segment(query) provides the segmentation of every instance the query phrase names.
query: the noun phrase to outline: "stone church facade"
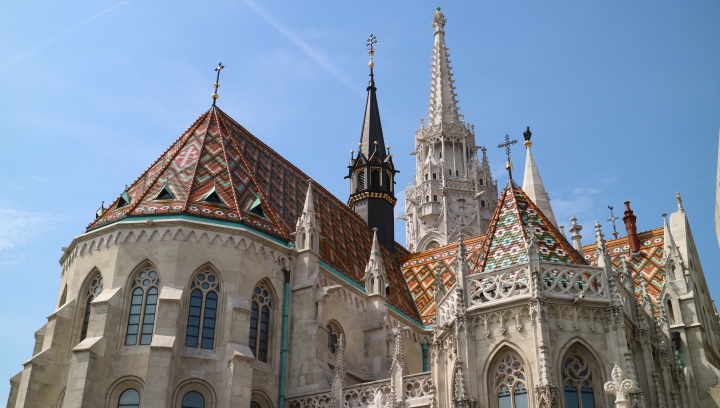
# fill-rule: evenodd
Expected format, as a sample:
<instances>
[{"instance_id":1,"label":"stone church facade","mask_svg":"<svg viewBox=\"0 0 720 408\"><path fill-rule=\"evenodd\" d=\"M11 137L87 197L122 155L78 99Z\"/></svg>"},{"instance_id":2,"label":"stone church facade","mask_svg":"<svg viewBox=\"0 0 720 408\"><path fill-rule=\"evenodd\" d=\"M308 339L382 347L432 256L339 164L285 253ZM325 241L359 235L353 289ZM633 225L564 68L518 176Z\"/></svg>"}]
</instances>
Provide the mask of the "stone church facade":
<instances>
[{"instance_id":1,"label":"stone church facade","mask_svg":"<svg viewBox=\"0 0 720 408\"><path fill-rule=\"evenodd\" d=\"M475 146L475 133L458 112L444 35L445 18L439 10L433 15L434 38L430 114L416 134L416 174L406 194L407 249L391 240L395 198L393 157L385 150L372 68L359 152L353 156L348 175L352 193L347 203L340 201L213 104L195 123L107 208L101 207L88 229L69 244L60 260L62 277L56 309L36 334L33 355L11 381L8 408L141 407L145 408L466 407L522 408L577 407L720 407L720 326L679 193L675 212L658 220L658 229L637 232L634 213L627 201L623 220L628 235L607 241L596 223L592 243L582 246L581 226L573 222L570 242L558 227L531 150L531 132L525 131L526 162L522 188L510 177L499 193L483 148Z\"/></svg>"}]
</instances>

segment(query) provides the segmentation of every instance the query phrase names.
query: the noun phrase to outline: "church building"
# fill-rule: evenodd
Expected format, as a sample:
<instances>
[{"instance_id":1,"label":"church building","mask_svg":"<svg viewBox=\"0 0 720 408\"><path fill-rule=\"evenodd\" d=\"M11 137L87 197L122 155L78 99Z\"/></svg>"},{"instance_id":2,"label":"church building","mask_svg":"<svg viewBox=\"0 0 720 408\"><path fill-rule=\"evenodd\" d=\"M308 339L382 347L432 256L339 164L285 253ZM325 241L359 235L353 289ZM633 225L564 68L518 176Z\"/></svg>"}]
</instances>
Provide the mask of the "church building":
<instances>
[{"instance_id":1,"label":"church building","mask_svg":"<svg viewBox=\"0 0 720 408\"><path fill-rule=\"evenodd\" d=\"M217 81L212 106L108 206L99 208L84 232L63 248L56 308L36 333L33 354L12 379L7 408L370 408L557 408L647 408L720 407L720 325L679 193L675 212L660 218L656 230L638 231L630 200L624 204L625 233L608 240L597 222L583 245L582 226L573 218L568 239L557 221L533 154L531 128L524 132L525 166L521 185L516 181L507 137L507 174L493 176L485 148L476 145L475 130L459 112L445 37L446 20L439 7L432 17L433 42L429 114L415 134L415 174L405 193L406 247L394 241L395 173L412 169L396 169L382 132L373 60L374 36L370 41L370 76L359 144L347 167L350 196L337 198L217 107Z\"/></svg>"}]
</instances>

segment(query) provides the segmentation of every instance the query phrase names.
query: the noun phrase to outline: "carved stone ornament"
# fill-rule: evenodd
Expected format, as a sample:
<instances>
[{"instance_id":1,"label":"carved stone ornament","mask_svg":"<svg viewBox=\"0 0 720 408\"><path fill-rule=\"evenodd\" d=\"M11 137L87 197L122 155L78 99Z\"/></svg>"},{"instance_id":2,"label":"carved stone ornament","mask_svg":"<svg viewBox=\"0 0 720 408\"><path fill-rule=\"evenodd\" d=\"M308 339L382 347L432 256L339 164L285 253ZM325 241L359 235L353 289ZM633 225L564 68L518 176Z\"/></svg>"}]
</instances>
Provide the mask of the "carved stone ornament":
<instances>
[{"instance_id":1,"label":"carved stone ornament","mask_svg":"<svg viewBox=\"0 0 720 408\"><path fill-rule=\"evenodd\" d=\"M615 408L630 408L630 403L626 397L635 390L636 386L635 382L630 379L625 379L624 371L616 364L612 371L612 380L605 383L604 388L606 393L615 395Z\"/></svg>"}]
</instances>

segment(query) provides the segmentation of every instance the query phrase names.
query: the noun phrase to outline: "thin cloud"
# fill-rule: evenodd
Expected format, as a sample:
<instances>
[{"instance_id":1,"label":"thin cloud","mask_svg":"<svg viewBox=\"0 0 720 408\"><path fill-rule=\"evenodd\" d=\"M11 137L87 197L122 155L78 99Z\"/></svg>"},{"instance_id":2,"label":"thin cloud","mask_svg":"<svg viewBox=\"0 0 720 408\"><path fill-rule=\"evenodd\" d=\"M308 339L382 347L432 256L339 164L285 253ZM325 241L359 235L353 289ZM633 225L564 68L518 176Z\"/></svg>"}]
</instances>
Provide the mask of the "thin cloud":
<instances>
[{"instance_id":1,"label":"thin cloud","mask_svg":"<svg viewBox=\"0 0 720 408\"><path fill-rule=\"evenodd\" d=\"M13 59L12 62L16 62L48 45L72 32L90 22L109 12L110 12L130 2L132 0L126 0L112 6L109 8L91 17L77 25L54 37L44 42L30 50L25 52L18 56Z\"/></svg>"},{"instance_id":2,"label":"thin cloud","mask_svg":"<svg viewBox=\"0 0 720 408\"><path fill-rule=\"evenodd\" d=\"M318 50L314 48L305 42L288 28L283 25L251 0L245 0L246 4L269 24L293 43L304 52L304 53L355 93L362 94L359 90L362 89L353 79L338 68L325 56Z\"/></svg>"},{"instance_id":3,"label":"thin cloud","mask_svg":"<svg viewBox=\"0 0 720 408\"><path fill-rule=\"evenodd\" d=\"M0 252L14 248L17 244L24 244L33 240L40 234L42 229L52 222L52 218L49 213L39 212L30 212L17 210L6 208L0 208Z\"/></svg>"}]
</instances>

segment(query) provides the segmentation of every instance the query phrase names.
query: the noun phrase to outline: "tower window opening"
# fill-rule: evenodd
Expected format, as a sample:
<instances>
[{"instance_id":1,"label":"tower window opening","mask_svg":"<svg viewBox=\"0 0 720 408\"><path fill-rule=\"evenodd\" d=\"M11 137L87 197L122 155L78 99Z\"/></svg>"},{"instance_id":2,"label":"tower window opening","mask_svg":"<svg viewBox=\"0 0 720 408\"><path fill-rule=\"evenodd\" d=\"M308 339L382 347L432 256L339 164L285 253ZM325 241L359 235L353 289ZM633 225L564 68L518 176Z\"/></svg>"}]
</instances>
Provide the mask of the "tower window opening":
<instances>
[{"instance_id":1,"label":"tower window opening","mask_svg":"<svg viewBox=\"0 0 720 408\"><path fill-rule=\"evenodd\" d=\"M428 180L429 176L426 172L425 176L425 180Z\"/></svg>"},{"instance_id":2,"label":"tower window opening","mask_svg":"<svg viewBox=\"0 0 720 408\"><path fill-rule=\"evenodd\" d=\"M432 174L432 178L433 180L437 179L437 177L436 173L434 173Z\"/></svg>"},{"instance_id":3,"label":"tower window opening","mask_svg":"<svg viewBox=\"0 0 720 408\"><path fill-rule=\"evenodd\" d=\"M437 195L433 195L433 201L435 202L439 201L437 199Z\"/></svg>"},{"instance_id":4,"label":"tower window opening","mask_svg":"<svg viewBox=\"0 0 720 408\"><path fill-rule=\"evenodd\" d=\"M357 192L364 190L365 190L365 175L364 170L359 170L356 174L357 181L356 186L357 184Z\"/></svg>"},{"instance_id":5,"label":"tower window opening","mask_svg":"<svg viewBox=\"0 0 720 408\"><path fill-rule=\"evenodd\" d=\"M485 201L483 200L481 200L481 207L485 207L486 205L485 206Z\"/></svg>"},{"instance_id":6,"label":"tower window opening","mask_svg":"<svg viewBox=\"0 0 720 408\"><path fill-rule=\"evenodd\" d=\"M424 197L427 199L424 201L429 202L429 196Z\"/></svg>"},{"instance_id":7,"label":"tower window opening","mask_svg":"<svg viewBox=\"0 0 720 408\"><path fill-rule=\"evenodd\" d=\"M380 187L381 183L381 171L378 169L372 169L371 172L371 187Z\"/></svg>"},{"instance_id":8,"label":"tower window opening","mask_svg":"<svg viewBox=\"0 0 720 408\"><path fill-rule=\"evenodd\" d=\"M483 179L481 179L483 178L479 179L479 185L482 185L480 186L484 185Z\"/></svg>"},{"instance_id":9,"label":"tower window opening","mask_svg":"<svg viewBox=\"0 0 720 408\"><path fill-rule=\"evenodd\" d=\"M459 172L457 169L455 173L456 173L456 176L459 176Z\"/></svg>"},{"instance_id":10,"label":"tower window opening","mask_svg":"<svg viewBox=\"0 0 720 408\"><path fill-rule=\"evenodd\" d=\"M452 175L452 171L453 170L449 169L449 175Z\"/></svg>"}]
</instances>

